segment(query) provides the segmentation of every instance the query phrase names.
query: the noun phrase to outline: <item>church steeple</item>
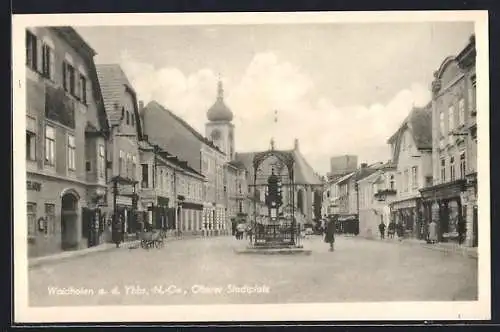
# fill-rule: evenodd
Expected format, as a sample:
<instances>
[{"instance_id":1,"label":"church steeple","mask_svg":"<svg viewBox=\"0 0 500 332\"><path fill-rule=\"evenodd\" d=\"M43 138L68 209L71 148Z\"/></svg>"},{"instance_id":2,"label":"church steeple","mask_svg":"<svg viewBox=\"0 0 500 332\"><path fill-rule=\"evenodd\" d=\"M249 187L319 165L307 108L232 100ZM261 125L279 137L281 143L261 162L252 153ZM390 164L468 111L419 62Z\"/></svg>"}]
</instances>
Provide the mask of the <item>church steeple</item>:
<instances>
[{"instance_id":1,"label":"church steeple","mask_svg":"<svg viewBox=\"0 0 500 332\"><path fill-rule=\"evenodd\" d=\"M231 122L233 118L233 112L228 108L224 102L224 90L222 81L219 76L217 87L217 97L215 102L211 108L207 111L207 117L209 121L224 121Z\"/></svg>"}]
</instances>

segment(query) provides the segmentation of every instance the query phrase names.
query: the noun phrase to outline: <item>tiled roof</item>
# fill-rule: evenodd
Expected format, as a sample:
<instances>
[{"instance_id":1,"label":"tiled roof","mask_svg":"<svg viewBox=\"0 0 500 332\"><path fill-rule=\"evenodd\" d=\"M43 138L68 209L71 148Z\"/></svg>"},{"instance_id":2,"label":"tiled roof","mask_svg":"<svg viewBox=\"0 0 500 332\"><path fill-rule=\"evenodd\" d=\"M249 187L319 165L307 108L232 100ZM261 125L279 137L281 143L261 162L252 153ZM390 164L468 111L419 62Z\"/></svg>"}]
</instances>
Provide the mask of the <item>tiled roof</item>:
<instances>
[{"instance_id":1,"label":"tiled roof","mask_svg":"<svg viewBox=\"0 0 500 332\"><path fill-rule=\"evenodd\" d=\"M319 185L323 184L322 179L317 175L301 153L297 150L285 150L284 152L293 156L294 160L294 174L295 178L294 180L296 184L302 184ZM235 159L239 161L244 164L246 169L249 170L253 169L253 158L257 152L248 152L244 153L236 153Z\"/></svg>"},{"instance_id":2,"label":"tiled roof","mask_svg":"<svg viewBox=\"0 0 500 332\"><path fill-rule=\"evenodd\" d=\"M432 149L432 115L431 102L424 107L414 107L398 129L389 139L387 143L391 143L400 138L401 133L407 128L410 128L413 137L417 148L420 149Z\"/></svg>"},{"instance_id":3,"label":"tiled roof","mask_svg":"<svg viewBox=\"0 0 500 332\"><path fill-rule=\"evenodd\" d=\"M171 111L167 109L160 104L156 101L152 100L146 107L146 109L151 107L155 107L160 109L167 113L179 123L201 142L207 145L224 154L212 141L202 135L195 129L184 120Z\"/></svg>"},{"instance_id":4,"label":"tiled roof","mask_svg":"<svg viewBox=\"0 0 500 332\"><path fill-rule=\"evenodd\" d=\"M96 66L99 82L104 100L104 103L109 122L112 125L118 124L121 119L121 107L117 106L121 104L124 92L127 86L133 92L133 88L119 64L100 64Z\"/></svg>"}]
</instances>

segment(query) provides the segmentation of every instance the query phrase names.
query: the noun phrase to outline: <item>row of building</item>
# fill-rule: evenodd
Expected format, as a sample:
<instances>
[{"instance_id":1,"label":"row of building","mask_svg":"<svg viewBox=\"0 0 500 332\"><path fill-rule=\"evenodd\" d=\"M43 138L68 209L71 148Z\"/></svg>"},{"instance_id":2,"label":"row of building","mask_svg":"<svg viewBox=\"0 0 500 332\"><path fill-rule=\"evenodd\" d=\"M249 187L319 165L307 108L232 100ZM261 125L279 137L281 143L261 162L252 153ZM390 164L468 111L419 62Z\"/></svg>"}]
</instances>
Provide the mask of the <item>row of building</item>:
<instances>
[{"instance_id":1,"label":"row of building","mask_svg":"<svg viewBox=\"0 0 500 332\"><path fill-rule=\"evenodd\" d=\"M96 52L72 27L34 27L26 30L26 162L28 255L32 257L46 255L65 250L76 250L111 241L112 220L121 220L125 237L135 238L136 233L148 225L153 228L161 228L184 234L217 235L230 233L236 222L262 219L267 213L264 203L264 183L251 184L253 159L257 152L236 153L233 114L225 103L222 82L218 83L217 98L206 114L205 136L200 133L173 112L154 100L146 104L138 100L134 87L118 64L96 65L94 59ZM293 149L285 151L296 159L295 171L298 179L297 202L301 214L306 221L313 218L312 187L320 189L322 182L300 153L297 140Z\"/></svg>"},{"instance_id":2,"label":"row of building","mask_svg":"<svg viewBox=\"0 0 500 332\"><path fill-rule=\"evenodd\" d=\"M332 170L324 191L323 215L339 215L339 219L350 219L359 221L359 235L369 237L379 236L378 226L382 221L387 225L391 222L402 224L407 237L426 240L429 222L434 221L438 224L438 241L457 241L468 246L477 246L478 238L477 190L476 77L475 61L476 57L475 39L472 35L467 45L458 55L447 57L434 74L434 79L431 85L432 99L425 107L414 107L398 129L388 140L392 157L390 161L371 165L362 164L358 169L356 156L345 156L332 159Z\"/></svg>"}]
</instances>

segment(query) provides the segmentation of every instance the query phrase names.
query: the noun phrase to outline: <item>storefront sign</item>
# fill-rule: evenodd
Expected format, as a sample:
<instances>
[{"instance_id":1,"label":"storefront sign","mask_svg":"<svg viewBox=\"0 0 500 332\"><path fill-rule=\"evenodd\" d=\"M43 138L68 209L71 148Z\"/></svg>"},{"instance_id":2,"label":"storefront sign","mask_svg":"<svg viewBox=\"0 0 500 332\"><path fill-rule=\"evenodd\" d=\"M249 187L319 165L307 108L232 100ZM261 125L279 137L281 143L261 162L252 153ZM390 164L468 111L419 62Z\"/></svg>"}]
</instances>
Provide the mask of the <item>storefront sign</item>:
<instances>
[{"instance_id":1,"label":"storefront sign","mask_svg":"<svg viewBox=\"0 0 500 332\"><path fill-rule=\"evenodd\" d=\"M116 199L116 203L120 205L124 205L131 206L132 204L132 199L131 197L121 196L117 196Z\"/></svg>"},{"instance_id":2,"label":"storefront sign","mask_svg":"<svg viewBox=\"0 0 500 332\"><path fill-rule=\"evenodd\" d=\"M27 181L27 190L35 191L40 192L41 190L41 183L33 181Z\"/></svg>"}]
</instances>

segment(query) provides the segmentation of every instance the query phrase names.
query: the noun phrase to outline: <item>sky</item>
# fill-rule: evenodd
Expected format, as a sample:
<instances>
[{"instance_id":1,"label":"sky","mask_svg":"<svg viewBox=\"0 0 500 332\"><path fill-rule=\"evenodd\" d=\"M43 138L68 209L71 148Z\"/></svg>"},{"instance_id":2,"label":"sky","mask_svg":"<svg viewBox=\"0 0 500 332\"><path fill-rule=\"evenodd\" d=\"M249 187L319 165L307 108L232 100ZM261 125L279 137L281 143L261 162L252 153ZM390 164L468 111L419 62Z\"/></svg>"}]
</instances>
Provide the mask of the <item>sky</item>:
<instances>
[{"instance_id":1,"label":"sky","mask_svg":"<svg viewBox=\"0 0 500 332\"><path fill-rule=\"evenodd\" d=\"M206 111L215 102L218 76L222 79L226 103L234 113L236 151L242 152L266 150L272 136L278 149L292 149L295 137L299 140L300 150L314 169L322 175L329 171L329 160L332 155L357 154L359 162L372 163L391 159L387 140L398 128L413 106L422 106L430 101L430 86L434 72L448 55L456 55L467 43L474 30L473 22L413 22L409 23L354 23L223 25L161 26L111 26L77 27L75 28L97 53L95 63L119 63L137 92L139 99L146 103L155 100L186 120L201 133L205 135ZM277 124L273 121L277 110Z\"/></svg>"}]
</instances>

